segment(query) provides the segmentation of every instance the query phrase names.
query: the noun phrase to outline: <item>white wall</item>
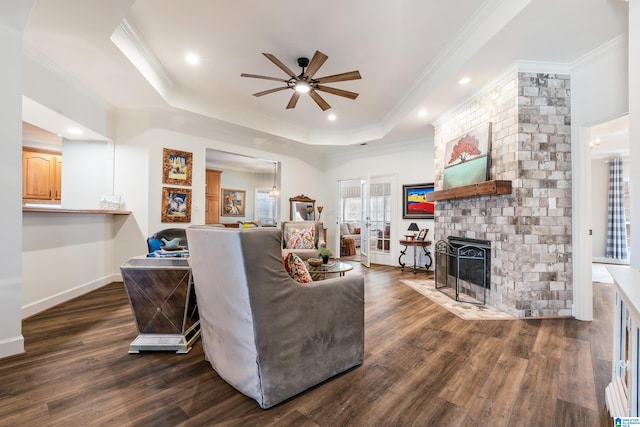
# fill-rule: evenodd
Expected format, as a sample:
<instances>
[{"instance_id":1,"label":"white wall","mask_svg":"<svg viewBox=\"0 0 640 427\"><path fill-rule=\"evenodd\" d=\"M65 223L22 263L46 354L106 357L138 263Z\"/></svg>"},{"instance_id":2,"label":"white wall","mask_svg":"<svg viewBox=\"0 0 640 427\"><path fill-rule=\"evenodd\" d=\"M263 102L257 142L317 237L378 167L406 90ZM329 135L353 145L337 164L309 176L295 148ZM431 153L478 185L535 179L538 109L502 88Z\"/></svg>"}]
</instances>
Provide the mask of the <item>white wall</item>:
<instances>
[{"instance_id":1,"label":"white wall","mask_svg":"<svg viewBox=\"0 0 640 427\"><path fill-rule=\"evenodd\" d=\"M77 209L99 209L100 201L102 195L112 194L113 182L113 143L104 141L63 140L62 151L62 197L61 204L64 208Z\"/></svg>"},{"instance_id":2,"label":"white wall","mask_svg":"<svg viewBox=\"0 0 640 427\"><path fill-rule=\"evenodd\" d=\"M628 51L629 71L628 77L629 91L629 117L630 164L640 165L640 149L637 144L640 139L640 83L637 78L640 74L640 3L636 0L630 0L629 5L629 47ZM631 213L631 256L630 263L632 268L640 268L640 226L636 226L640 223L640 185L630 185ZM640 168L636 167L631 170L630 183L640 183Z\"/></svg>"},{"instance_id":3,"label":"white wall","mask_svg":"<svg viewBox=\"0 0 640 427\"><path fill-rule=\"evenodd\" d=\"M23 241L22 260L22 317L29 316L117 280L112 264L114 229L122 222L126 221L128 217L102 214L87 214L45 213L25 212L23 218L22 237Z\"/></svg>"},{"instance_id":4,"label":"white wall","mask_svg":"<svg viewBox=\"0 0 640 427\"><path fill-rule=\"evenodd\" d=\"M593 254L593 240L590 232L593 228L592 202L591 155L589 146L590 136L589 126L604 122L627 112L628 104L627 78L629 71L628 66L627 39L621 37L594 51L573 66L571 71L572 103L572 190L573 200L573 270L574 296L573 315L580 320L592 320L593 299L591 285L591 265Z\"/></svg>"},{"instance_id":5,"label":"white wall","mask_svg":"<svg viewBox=\"0 0 640 427\"><path fill-rule=\"evenodd\" d=\"M0 257L2 264L0 271L0 357L24 352L24 340L21 333L22 253L22 234L21 230L22 218L21 206L22 190L21 182L22 166L22 122L21 118L22 92L22 31L34 1L22 0L11 0L0 3L0 56L5 66L0 67L0 137L3 149L3 166L0 170L0 174L5 201L2 216L4 241L9 243L0 247Z\"/></svg>"},{"instance_id":6,"label":"white wall","mask_svg":"<svg viewBox=\"0 0 640 427\"><path fill-rule=\"evenodd\" d=\"M386 256L377 258L375 262L388 265L397 265L401 247L398 242L411 222L417 222L420 228L430 228L428 239L433 239L433 220L402 220L402 185L433 182L434 176L434 143L432 137L423 140L401 143L379 148L372 146L359 146L347 153L330 155L325 159L324 190L319 204L324 206L322 220L328 229L328 243L334 252L339 251L339 237L336 232L337 210L337 182L341 180L360 179L372 179L377 177L392 176L396 184L391 189L392 202L395 207L391 227L391 253ZM413 254L410 249L407 255L411 257L411 265ZM403 262L407 261L409 257L404 257Z\"/></svg>"},{"instance_id":7,"label":"white wall","mask_svg":"<svg viewBox=\"0 0 640 427\"><path fill-rule=\"evenodd\" d=\"M609 169L605 159L597 159L591 161L591 200L592 228L593 232L592 239L593 245L592 252L594 260L603 259L605 256L607 233L608 199L608 189Z\"/></svg>"},{"instance_id":8,"label":"white wall","mask_svg":"<svg viewBox=\"0 0 640 427\"><path fill-rule=\"evenodd\" d=\"M260 158L267 158L282 162L282 175L280 204L281 219L289 219L289 198L302 193L313 197L320 194L319 188L322 188L322 171L315 166L297 158L244 147L239 147L231 141L222 141L213 134L209 137L196 136L180 131L156 127L160 121L150 115L135 113L131 116L122 115L117 119L115 157L115 194L121 194L125 203L125 208L132 211L132 218L115 230L114 267L119 266L131 257L146 252L146 237L159 229L172 227L185 228L192 224L204 224L206 152L208 148ZM161 223L162 189L162 158L163 148L169 148L193 153L192 187L187 187L192 190L192 215L190 223ZM224 181L226 173L223 173L223 187L229 184L232 188L244 186L237 175L234 179L229 173L230 181ZM236 217L222 217L222 222L235 222L243 219ZM253 196L252 189L246 187L248 198ZM162 123L171 126L170 120ZM252 216L253 202L251 202L250 210Z\"/></svg>"}]
</instances>

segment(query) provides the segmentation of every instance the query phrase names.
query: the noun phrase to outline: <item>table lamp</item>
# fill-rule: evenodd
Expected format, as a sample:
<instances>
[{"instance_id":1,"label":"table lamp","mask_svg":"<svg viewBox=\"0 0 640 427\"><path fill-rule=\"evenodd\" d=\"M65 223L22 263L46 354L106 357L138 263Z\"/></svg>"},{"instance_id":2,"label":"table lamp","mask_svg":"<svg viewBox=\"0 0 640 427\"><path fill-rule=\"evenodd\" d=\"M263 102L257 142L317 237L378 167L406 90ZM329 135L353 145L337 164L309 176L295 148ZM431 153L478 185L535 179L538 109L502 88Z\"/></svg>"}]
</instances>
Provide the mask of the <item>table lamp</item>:
<instances>
[{"instance_id":1,"label":"table lamp","mask_svg":"<svg viewBox=\"0 0 640 427\"><path fill-rule=\"evenodd\" d=\"M416 235L416 231L419 231L419 228L416 223L411 223L409 227L408 226L408 231L412 231L413 233L414 234L410 236L406 236L412 239L414 239Z\"/></svg>"}]
</instances>

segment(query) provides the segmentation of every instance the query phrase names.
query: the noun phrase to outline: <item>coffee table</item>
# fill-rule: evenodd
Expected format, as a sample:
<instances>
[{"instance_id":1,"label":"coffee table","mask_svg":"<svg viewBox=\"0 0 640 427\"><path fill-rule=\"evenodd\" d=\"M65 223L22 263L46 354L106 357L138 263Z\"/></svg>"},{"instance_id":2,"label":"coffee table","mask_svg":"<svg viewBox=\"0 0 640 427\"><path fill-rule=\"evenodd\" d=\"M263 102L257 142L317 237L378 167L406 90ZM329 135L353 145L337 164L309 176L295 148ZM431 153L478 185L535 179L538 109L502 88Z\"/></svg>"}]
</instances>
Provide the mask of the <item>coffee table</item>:
<instances>
[{"instance_id":1,"label":"coffee table","mask_svg":"<svg viewBox=\"0 0 640 427\"><path fill-rule=\"evenodd\" d=\"M316 267L310 265L306 263L307 268L312 277L315 275L321 275L325 276L328 274L339 274L340 277L344 276L346 272L351 271L354 267L350 264L336 260L332 260L327 264L322 264Z\"/></svg>"}]
</instances>

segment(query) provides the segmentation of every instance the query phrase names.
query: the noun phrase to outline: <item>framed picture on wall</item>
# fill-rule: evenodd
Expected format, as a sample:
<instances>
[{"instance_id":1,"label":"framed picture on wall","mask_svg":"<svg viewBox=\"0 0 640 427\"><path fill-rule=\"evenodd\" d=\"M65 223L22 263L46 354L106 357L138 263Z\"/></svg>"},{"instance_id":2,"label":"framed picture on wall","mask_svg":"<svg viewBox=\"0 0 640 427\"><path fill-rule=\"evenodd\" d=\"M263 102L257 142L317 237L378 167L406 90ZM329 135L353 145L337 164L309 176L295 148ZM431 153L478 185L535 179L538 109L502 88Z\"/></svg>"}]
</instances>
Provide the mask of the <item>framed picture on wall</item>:
<instances>
[{"instance_id":1,"label":"framed picture on wall","mask_svg":"<svg viewBox=\"0 0 640 427\"><path fill-rule=\"evenodd\" d=\"M246 204L246 192L243 190L223 189L220 190L222 194L221 201L221 216L232 216L241 217L245 216Z\"/></svg>"},{"instance_id":2,"label":"framed picture on wall","mask_svg":"<svg viewBox=\"0 0 640 427\"><path fill-rule=\"evenodd\" d=\"M161 222L191 222L191 210L192 196L191 189L163 187L162 190L162 199Z\"/></svg>"},{"instance_id":3,"label":"framed picture on wall","mask_svg":"<svg viewBox=\"0 0 640 427\"><path fill-rule=\"evenodd\" d=\"M163 173L162 184L168 184L190 186L192 185L192 153L176 150L164 148L163 151Z\"/></svg>"},{"instance_id":4,"label":"framed picture on wall","mask_svg":"<svg viewBox=\"0 0 640 427\"><path fill-rule=\"evenodd\" d=\"M491 122L487 122L448 142L445 147L445 167L443 173L443 189L448 189L482 182L490 179L492 126Z\"/></svg>"},{"instance_id":5,"label":"framed picture on wall","mask_svg":"<svg viewBox=\"0 0 640 427\"><path fill-rule=\"evenodd\" d=\"M434 183L426 183L422 184L417 184L403 185L403 219L434 219L434 202L430 202L426 200L426 195L434 191Z\"/></svg>"}]
</instances>

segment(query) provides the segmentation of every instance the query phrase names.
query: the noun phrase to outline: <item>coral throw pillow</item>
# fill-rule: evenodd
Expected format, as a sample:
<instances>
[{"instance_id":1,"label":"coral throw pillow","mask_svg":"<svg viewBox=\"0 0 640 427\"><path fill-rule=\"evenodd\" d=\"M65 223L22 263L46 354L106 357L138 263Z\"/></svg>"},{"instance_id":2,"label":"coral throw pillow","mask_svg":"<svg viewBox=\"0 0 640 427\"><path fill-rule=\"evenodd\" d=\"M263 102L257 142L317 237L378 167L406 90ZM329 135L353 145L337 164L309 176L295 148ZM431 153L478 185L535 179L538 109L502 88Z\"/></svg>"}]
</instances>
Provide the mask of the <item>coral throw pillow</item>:
<instances>
[{"instance_id":1,"label":"coral throw pillow","mask_svg":"<svg viewBox=\"0 0 640 427\"><path fill-rule=\"evenodd\" d=\"M312 278L305 265L301 258L296 255L292 253L287 253L284 258L284 265L285 269L292 278L298 282L303 284L308 283L312 283Z\"/></svg>"},{"instance_id":2,"label":"coral throw pillow","mask_svg":"<svg viewBox=\"0 0 640 427\"><path fill-rule=\"evenodd\" d=\"M313 227L301 230L293 229L287 234L286 239L286 248L291 249L314 249L314 240Z\"/></svg>"}]
</instances>

